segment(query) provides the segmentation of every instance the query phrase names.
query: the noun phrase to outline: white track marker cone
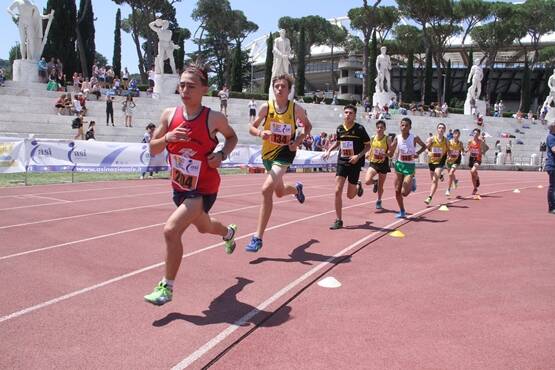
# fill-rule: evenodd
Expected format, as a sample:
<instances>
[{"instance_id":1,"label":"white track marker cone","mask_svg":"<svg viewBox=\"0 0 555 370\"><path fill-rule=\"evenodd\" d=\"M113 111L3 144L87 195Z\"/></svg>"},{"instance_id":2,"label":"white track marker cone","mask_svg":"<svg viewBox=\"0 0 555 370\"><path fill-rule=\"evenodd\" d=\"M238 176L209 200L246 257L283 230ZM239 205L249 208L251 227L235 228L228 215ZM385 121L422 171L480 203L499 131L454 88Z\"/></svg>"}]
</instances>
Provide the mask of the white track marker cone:
<instances>
[{"instance_id":1,"label":"white track marker cone","mask_svg":"<svg viewBox=\"0 0 555 370\"><path fill-rule=\"evenodd\" d=\"M441 205L438 209L440 211L445 211L443 212L448 211L449 211L448 207L445 205Z\"/></svg>"},{"instance_id":2,"label":"white track marker cone","mask_svg":"<svg viewBox=\"0 0 555 370\"><path fill-rule=\"evenodd\" d=\"M514 188L513 193L520 193L520 191L517 187L517 189L515 189Z\"/></svg>"},{"instance_id":3,"label":"white track marker cone","mask_svg":"<svg viewBox=\"0 0 555 370\"><path fill-rule=\"evenodd\" d=\"M538 185L538 188L541 189L543 188L543 185Z\"/></svg>"},{"instance_id":4,"label":"white track marker cone","mask_svg":"<svg viewBox=\"0 0 555 370\"><path fill-rule=\"evenodd\" d=\"M336 278L329 276L331 277L327 277L319 281L317 284L322 287L327 288L337 288L341 286L342 285Z\"/></svg>"}]
</instances>

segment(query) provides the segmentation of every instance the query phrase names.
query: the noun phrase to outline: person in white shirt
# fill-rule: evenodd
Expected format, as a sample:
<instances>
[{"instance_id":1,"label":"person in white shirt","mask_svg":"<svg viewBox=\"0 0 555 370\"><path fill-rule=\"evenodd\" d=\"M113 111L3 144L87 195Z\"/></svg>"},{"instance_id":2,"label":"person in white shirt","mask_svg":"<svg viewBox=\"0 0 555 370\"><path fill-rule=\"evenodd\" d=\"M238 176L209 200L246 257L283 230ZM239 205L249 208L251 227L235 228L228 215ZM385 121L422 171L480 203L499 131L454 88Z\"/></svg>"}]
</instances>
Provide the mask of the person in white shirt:
<instances>
[{"instance_id":1,"label":"person in white shirt","mask_svg":"<svg viewBox=\"0 0 555 370\"><path fill-rule=\"evenodd\" d=\"M248 102L249 112L250 121L251 123L254 121L256 114L256 110L257 106L255 101L253 100L255 99L251 99L249 103Z\"/></svg>"},{"instance_id":2,"label":"person in white shirt","mask_svg":"<svg viewBox=\"0 0 555 370\"><path fill-rule=\"evenodd\" d=\"M229 90L227 86L228 85L224 85L222 89L218 94L218 95L220 99L220 112L224 113L227 118L227 104L229 97Z\"/></svg>"}]
</instances>

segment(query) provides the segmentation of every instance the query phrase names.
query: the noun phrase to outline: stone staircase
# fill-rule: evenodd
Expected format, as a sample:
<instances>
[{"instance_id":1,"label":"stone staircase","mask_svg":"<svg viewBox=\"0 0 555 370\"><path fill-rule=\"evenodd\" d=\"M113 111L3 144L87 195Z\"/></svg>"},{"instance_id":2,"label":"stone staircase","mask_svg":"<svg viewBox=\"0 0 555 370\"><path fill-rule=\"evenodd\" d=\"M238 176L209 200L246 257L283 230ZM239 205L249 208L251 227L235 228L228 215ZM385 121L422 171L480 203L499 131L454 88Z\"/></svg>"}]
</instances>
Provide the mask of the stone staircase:
<instances>
[{"instance_id":1,"label":"stone staircase","mask_svg":"<svg viewBox=\"0 0 555 370\"><path fill-rule=\"evenodd\" d=\"M7 81L6 86L0 88L0 135L24 137L31 135L44 138L72 139L75 133L71 126L72 116L57 115L54 105L56 100L63 93L46 91L46 85L38 83L22 83ZM105 99L103 95L98 102L93 95L87 103L88 112L86 121L96 120L97 140L108 141L139 142L142 138L145 126L150 122L157 123L164 108L179 104L179 99L177 95L156 100L144 95L134 99L137 106L134 111L133 128L124 128L124 115L120 107L124 97L116 97L114 112L115 127L105 125ZM548 130L539 123L534 124L525 120L519 123L516 119L486 117L484 125L490 149L486 155L486 163L493 164L494 152L494 144L497 139L501 140L503 151L509 139L501 138L501 133L508 133L517 137L512 139L513 147L513 161L517 164L530 165L531 154L539 154L539 143L544 141ZM475 124L472 117L452 113L448 118L442 118L414 115L407 116L413 121L413 132L424 140L428 137L428 133L435 133L438 122L444 122L448 129L459 128L462 133L461 138L466 142ZM313 133L327 132L332 134L342 121L342 107L333 105L303 104L313 125ZM237 133L241 144L259 144L259 139L248 134L249 119L248 114L248 100L240 99L230 99L228 103L228 112L230 123ZM360 107L356 120L365 125L370 135L374 133L375 119L368 120ZM395 114L387 122L389 132L397 132L401 115ZM203 101L205 105L215 110L219 110L219 98L205 97ZM523 140L523 145L516 145L516 139ZM257 101L258 108L264 101ZM529 125L528 129L523 128L523 124ZM516 133L517 129L523 133Z\"/></svg>"}]
</instances>

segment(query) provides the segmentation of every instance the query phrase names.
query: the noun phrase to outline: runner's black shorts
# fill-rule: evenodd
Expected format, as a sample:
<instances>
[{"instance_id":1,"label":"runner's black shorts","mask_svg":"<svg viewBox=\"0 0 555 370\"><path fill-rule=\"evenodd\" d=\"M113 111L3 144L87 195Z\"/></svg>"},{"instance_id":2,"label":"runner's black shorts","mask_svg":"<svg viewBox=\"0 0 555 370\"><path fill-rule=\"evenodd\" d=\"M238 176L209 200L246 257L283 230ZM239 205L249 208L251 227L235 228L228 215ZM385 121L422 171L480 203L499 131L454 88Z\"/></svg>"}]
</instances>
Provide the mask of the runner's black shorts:
<instances>
[{"instance_id":1,"label":"runner's black shorts","mask_svg":"<svg viewBox=\"0 0 555 370\"><path fill-rule=\"evenodd\" d=\"M390 166L388 160L385 161L380 163L376 162L369 162L369 166L374 169L375 169L378 174L386 174L390 172L391 172Z\"/></svg>"},{"instance_id":2,"label":"runner's black shorts","mask_svg":"<svg viewBox=\"0 0 555 370\"><path fill-rule=\"evenodd\" d=\"M446 156L443 156L439 163L430 163L428 164L429 168L429 170L433 172L437 168L444 168L445 166L446 160Z\"/></svg>"},{"instance_id":3,"label":"runner's black shorts","mask_svg":"<svg viewBox=\"0 0 555 370\"><path fill-rule=\"evenodd\" d=\"M479 165L481 165L481 160L476 160L476 158L471 156L470 158L469 156L469 167L472 168L476 162Z\"/></svg>"},{"instance_id":4,"label":"runner's black shorts","mask_svg":"<svg viewBox=\"0 0 555 370\"><path fill-rule=\"evenodd\" d=\"M360 172L362 168L362 166L358 164L354 166L349 164L342 164L338 163L337 166L336 172L336 176L345 177L348 181L351 185L352 184L356 185L359 180L360 174Z\"/></svg>"},{"instance_id":5,"label":"runner's black shorts","mask_svg":"<svg viewBox=\"0 0 555 370\"><path fill-rule=\"evenodd\" d=\"M203 203L203 209L205 213L208 213L213 206L217 198L217 194L201 194L196 191L190 191L182 192L175 190L173 192L173 200L176 206L178 207L187 199L202 197Z\"/></svg>"}]
</instances>

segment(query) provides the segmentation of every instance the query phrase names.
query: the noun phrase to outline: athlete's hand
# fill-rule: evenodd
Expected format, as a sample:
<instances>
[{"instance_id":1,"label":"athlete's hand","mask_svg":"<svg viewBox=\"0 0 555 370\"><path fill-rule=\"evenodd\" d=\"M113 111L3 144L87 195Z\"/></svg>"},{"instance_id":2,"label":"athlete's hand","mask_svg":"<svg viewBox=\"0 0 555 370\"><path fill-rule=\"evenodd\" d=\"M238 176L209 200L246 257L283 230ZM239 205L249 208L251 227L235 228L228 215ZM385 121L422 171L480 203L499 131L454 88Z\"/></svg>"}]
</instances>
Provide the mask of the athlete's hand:
<instances>
[{"instance_id":1,"label":"athlete's hand","mask_svg":"<svg viewBox=\"0 0 555 370\"><path fill-rule=\"evenodd\" d=\"M223 159L221 154L218 152L214 153L210 153L207 157L207 162L209 167L214 168L219 168Z\"/></svg>"},{"instance_id":2,"label":"athlete's hand","mask_svg":"<svg viewBox=\"0 0 555 370\"><path fill-rule=\"evenodd\" d=\"M418 154L414 154L413 158L414 160L418 160L419 159L419 155Z\"/></svg>"},{"instance_id":3,"label":"athlete's hand","mask_svg":"<svg viewBox=\"0 0 555 370\"><path fill-rule=\"evenodd\" d=\"M355 164L359 161L360 157L358 155L354 155L350 157L349 162L351 164Z\"/></svg>"},{"instance_id":4,"label":"athlete's hand","mask_svg":"<svg viewBox=\"0 0 555 370\"><path fill-rule=\"evenodd\" d=\"M187 142L191 140L190 135L189 137L190 131L191 130L183 127L179 127L170 132L166 133L165 138L166 142Z\"/></svg>"},{"instance_id":5,"label":"athlete's hand","mask_svg":"<svg viewBox=\"0 0 555 370\"><path fill-rule=\"evenodd\" d=\"M262 130L260 136L263 141L268 140L271 136L272 133L271 130Z\"/></svg>"},{"instance_id":6,"label":"athlete's hand","mask_svg":"<svg viewBox=\"0 0 555 370\"><path fill-rule=\"evenodd\" d=\"M323 155L322 154L322 159L327 161L327 159L328 159L330 155L330 151L328 150L327 149Z\"/></svg>"},{"instance_id":7,"label":"athlete's hand","mask_svg":"<svg viewBox=\"0 0 555 370\"><path fill-rule=\"evenodd\" d=\"M290 151L294 152L298 150L299 144L295 141L291 141L288 146Z\"/></svg>"}]
</instances>

